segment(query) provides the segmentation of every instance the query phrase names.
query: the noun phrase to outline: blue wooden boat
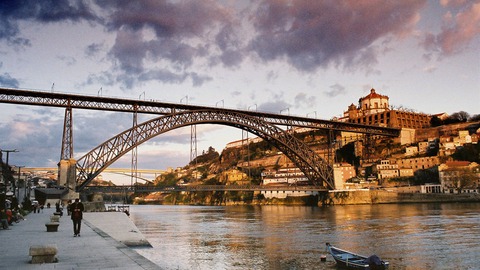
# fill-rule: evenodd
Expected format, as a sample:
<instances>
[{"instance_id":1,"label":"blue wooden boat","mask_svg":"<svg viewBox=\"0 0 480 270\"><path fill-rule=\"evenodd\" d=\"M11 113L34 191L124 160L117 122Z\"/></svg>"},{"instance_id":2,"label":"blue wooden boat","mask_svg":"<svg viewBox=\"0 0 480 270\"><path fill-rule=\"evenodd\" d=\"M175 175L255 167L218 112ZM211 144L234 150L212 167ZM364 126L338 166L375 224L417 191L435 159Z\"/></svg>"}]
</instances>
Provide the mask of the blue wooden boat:
<instances>
[{"instance_id":1,"label":"blue wooden boat","mask_svg":"<svg viewBox=\"0 0 480 270\"><path fill-rule=\"evenodd\" d=\"M383 270L388 268L389 262L381 260L378 256L374 255L368 257L350 252L333 246L329 243L326 242L327 250L332 256L336 262L338 266L339 266L345 269L353 269L376 270Z\"/></svg>"}]
</instances>

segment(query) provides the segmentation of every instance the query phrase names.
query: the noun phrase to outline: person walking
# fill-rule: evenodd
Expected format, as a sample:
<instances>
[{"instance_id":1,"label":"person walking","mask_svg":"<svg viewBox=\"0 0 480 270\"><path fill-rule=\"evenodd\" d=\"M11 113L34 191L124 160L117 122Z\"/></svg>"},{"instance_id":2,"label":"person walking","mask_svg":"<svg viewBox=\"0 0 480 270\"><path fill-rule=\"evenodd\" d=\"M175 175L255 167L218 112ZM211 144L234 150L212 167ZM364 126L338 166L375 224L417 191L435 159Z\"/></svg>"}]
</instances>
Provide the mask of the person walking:
<instances>
[{"instance_id":1,"label":"person walking","mask_svg":"<svg viewBox=\"0 0 480 270\"><path fill-rule=\"evenodd\" d=\"M83 217L84 205L80 202L78 198L76 198L74 203L71 204L70 207L71 218L73 222L74 236L75 237L80 237L81 221Z\"/></svg>"}]
</instances>

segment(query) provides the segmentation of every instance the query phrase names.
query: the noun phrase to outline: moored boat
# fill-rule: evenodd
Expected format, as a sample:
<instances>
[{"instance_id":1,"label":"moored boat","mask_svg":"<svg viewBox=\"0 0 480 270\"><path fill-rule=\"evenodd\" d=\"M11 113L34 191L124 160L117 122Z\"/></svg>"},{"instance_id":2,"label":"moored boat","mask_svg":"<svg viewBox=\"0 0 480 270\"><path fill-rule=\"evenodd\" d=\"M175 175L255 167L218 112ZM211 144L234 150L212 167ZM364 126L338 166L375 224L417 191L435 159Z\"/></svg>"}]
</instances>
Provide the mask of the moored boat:
<instances>
[{"instance_id":1,"label":"moored boat","mask_svg":"<svg viewBox=\"0 0 480 270\"><path fill-rule=\"evenodd\" d=\"M376 270L380 270L387 269L390 264L386 261L381 260L378 256L374 255L368 257L361 255L332 246L330 243L326 243L327 249L334 259L336 261L337 265L347 269L353 269Z\"/></svg>"}]
</instances>

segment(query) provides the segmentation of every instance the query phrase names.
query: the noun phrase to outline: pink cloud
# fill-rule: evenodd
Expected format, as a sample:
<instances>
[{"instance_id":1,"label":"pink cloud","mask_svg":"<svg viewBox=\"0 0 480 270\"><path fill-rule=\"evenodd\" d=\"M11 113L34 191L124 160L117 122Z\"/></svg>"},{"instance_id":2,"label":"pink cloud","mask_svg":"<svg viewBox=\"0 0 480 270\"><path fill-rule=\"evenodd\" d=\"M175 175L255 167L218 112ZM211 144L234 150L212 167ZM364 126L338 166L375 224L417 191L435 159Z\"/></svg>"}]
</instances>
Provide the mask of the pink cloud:
<instances>
[{"instance_id":1,"label":"pink cloud","mask_svg":"<svg viewBox=\"0 0 480 270\"><path fill-rule=\"evenodd\" d=\"M370 47L378 39L390 36L402 37L411 32L419 17L420 10L424 7L426 1L308 1L304 0L288 1L263 0L250 18L256 30L256 37L250 42L250 49L256 52L260 58L267 61L282 58L286 58L292 65L301 70L312 71L319 67L325 67L332 63L350 67L356 65L363 66L367 63L375 63L376 52L372 54Z\"/></svg>"},{"instance_id":2,"label":"pink cloud","mask_svg":"<svg viewBox=\"0 0 480 270\"><path fill-rule=\"evenodd\" d=\"M455 8L455 11L447 11L443 17L443 24L441 32L436 35L428 32L422 44L429 50L439 51L445 55L451 55L459 52L467 47L476 37L480 35L480 2L475 3L471 1L455 0L457 1L448 1L446 0L441 2L442 6Z\"/></svg>"}]
</instances>

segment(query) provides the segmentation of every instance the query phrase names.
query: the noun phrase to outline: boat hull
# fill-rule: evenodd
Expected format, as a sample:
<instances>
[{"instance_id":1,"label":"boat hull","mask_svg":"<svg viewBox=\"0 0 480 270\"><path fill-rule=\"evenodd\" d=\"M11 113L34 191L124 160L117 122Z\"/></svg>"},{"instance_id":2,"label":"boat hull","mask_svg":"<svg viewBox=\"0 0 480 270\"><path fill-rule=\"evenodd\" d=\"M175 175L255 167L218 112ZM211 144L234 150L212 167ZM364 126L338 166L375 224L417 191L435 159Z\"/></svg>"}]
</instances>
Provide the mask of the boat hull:
<instances>
[{"instance_id":1,"label":"boat hull","mask_svg":"<svg viewBox=\"0 0 480 270\"><path fill-rule=\"evenodd\" d=\"M381 260L375 255L368 257L337 248L327 243L327 249L334 259L339 267L341 267L344 269L353 269L376 270L383 270L388 268L389 263Z\"/></svg>"}]
</instances>

